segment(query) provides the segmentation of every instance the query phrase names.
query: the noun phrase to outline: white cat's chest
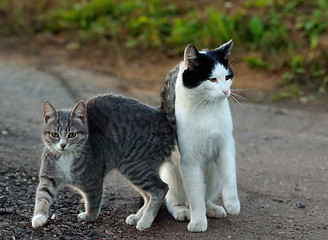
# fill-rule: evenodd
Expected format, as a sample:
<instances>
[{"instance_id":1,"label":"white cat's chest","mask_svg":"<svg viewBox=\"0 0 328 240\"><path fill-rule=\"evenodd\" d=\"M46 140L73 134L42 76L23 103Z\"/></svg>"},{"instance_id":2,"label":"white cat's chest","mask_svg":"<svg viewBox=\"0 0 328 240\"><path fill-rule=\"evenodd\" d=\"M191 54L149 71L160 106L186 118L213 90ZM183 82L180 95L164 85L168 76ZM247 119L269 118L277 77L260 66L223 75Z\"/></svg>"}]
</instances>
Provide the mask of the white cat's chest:
<instances>
[{"instance_id":1,"label":"white cat's chest","mask_svg":"<svg viewBox=\"0 0 328 240\"><path fill-rule=\"evenodd\" d=\"M194 105L192 109L187 105L176 105L177 134L178 134L179 145L181 152L194 155L201 155L207 159L216 159L221 148L225 144L232 138L232 130L233 128L231 115L228 103L227 101L226 103L209 106L203 106L198 110Z\"/></svg>"},{"instance_id":2,"label":"white cat's chest","mask_svg":"<svg viewBox=\"0 0 328 240\"><path fill-rule=\"evenodd\" d=\"M61 179L67 184L68 184L72 183L71 168L71 166L74 160L74 156L70 153L65 153L67 154L62 154L60 158L57 160L56 165L57 170Z\"/></svg>"}]
</instances>

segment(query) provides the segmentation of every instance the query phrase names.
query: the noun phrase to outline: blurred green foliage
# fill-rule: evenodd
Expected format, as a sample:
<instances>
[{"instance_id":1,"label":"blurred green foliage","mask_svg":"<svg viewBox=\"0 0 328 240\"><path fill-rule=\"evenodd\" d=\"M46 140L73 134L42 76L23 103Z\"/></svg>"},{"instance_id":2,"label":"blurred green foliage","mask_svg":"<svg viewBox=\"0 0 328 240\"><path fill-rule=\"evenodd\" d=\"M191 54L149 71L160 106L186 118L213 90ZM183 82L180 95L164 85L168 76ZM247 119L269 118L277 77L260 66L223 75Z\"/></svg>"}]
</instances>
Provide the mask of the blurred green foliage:
<instances>
[{"instance_id":1,"label":"blurred green foliage","mask_svg":"<svg viewBox=\"0 0 328 240\"><path fill-rule=\"evenodd\" d=\"M311 1L301 0L249 0L244 2L233 11L228 8L218 8L217 2L213 0L212 5L202 6L195 1L169 0L73 0L69 1L61 0L32 0L28 1L14 0L1 0L0 5L0 34L4 35L23 34L33 35L45 32L56 34L71 32L75 34L74 45L69 46L74 49L89 41L105 40L113 46L128 50L149 49L159 49L167 54L180 54L187 44L195 44L199 49L206 48L214 48L232 38L234 42L246 55L244 59L250 67L264 69L268 71L286 71L282 78L282 85L292 86L292 96L302 94L297 89L303 86L309 87L317 91L324 92L328 91L328 49L320 45L321 37L328 35L328 2L324 0L315 0ZM257 57L249 56L253 52L257 52Z\"/></svg>"}]
</instances>

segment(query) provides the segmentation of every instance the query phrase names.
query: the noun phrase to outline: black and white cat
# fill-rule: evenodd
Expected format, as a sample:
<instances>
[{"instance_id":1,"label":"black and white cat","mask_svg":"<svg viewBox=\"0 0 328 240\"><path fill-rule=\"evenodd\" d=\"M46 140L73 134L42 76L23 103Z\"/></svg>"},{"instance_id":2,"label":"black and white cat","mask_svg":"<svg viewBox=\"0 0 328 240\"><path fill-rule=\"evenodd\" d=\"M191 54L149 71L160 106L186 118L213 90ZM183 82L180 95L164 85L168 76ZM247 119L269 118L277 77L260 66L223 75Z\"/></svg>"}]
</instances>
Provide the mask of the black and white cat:
<instances>
[{"instance_id":1,"label":"black and white cat","mask_svg":"<svg viewBox=\"0 0 328 240\"><path fill-rule=\"evenodd\" d=\"M85 200L85 212L79 214L78 218L87 221L94 221L99 214L102 200L104 178L112 169L116 169L130 181L140 193L144 199L144 205L138 212L127 217L126 222L131 225L136 225L137 230L143 230L150 227L164 199L168 186L159 178L159 169L164 162L170 159L171 153L175 145L174 131L166 119L165 113L159 109L144 105L132 99L110 95L101 95L88 100L86 104L82 101L77 104L73 110L56 110L47 100L44 104L43 113L44 118L43 133L43 139L45 147L43 152L39 178L40 182L37 189L34 213L32 220L32 227L40 227L47 222L49 208L57 194L57 189L62 185L68 185L79 191Z\"/></svg>"},{"instance_id":2,"label":"black and white cat","mask_svg":"<svg viewBox=\"0 0 328 240\"><path fill-rule=\"evenodd\" d=\"M227 214L238 215L240 211L240 203L238 198L235 161L235 147L233 135L233 125L228 100L231 93L230 89L233 79L233 73L228 63L228 59L232 46L232 40L214 50L199 52L194 46L190 45L185 49L184 59L168 76L162 92L162 100L161 107L166 111L171 122L176 128L179 149L181 157L174 164L168 163L161 170L161 177L169 186L169 190L166 196L167 206L170 213L179 221L190 220L188 230L194 232L207 231L207 217L224 218ZM222 191L224 208L214 202Z\"/></svg>"}]
</instances>

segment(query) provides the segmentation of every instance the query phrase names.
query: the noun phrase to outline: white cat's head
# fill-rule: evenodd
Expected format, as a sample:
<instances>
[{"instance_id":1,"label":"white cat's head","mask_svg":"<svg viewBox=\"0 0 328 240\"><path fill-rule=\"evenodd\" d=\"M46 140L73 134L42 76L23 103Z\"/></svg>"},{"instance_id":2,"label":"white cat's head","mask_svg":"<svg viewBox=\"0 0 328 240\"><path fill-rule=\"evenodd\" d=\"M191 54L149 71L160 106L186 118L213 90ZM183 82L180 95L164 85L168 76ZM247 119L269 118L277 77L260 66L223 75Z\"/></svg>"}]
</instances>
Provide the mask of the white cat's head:
<instances>
[{"instance_id":1,"label":"white cat's head","mask_svg":"<svg viewBox=\"0 0 328 240\"><path fill-rule=\"evenodd\" d=\"M217 99L224 99L229 97L231 93L230 89L233 79L233 73L228 63L228 59L232 46L232 40L229 41L216 49L207 51L199 51L192 45L187 46L184 52L184 62L181 71L182 84L188 93L197 99L203 99L206 97L210 101Z\"/></svg>"}]
</instances>

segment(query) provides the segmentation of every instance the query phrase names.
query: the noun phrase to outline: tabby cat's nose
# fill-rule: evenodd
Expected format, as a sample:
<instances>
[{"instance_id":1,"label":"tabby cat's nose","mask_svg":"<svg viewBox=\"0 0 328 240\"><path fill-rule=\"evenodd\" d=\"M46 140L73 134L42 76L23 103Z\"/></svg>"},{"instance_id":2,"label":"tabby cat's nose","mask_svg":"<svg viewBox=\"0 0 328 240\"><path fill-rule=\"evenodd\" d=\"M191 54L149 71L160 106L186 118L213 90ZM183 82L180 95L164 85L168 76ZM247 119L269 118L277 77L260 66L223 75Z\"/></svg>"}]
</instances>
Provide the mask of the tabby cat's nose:
<instances>
[{"instance_id":1,"label":"tabby cat's nose","mask_svg":"<svg viewBox=\"0 0 328 240\"><path fill-rule=\"evenodd\" d=\"M60 146L63 150L66 146L66 144L62 144L64 143L60 144Z\"/></svg>"}]
</instances>

